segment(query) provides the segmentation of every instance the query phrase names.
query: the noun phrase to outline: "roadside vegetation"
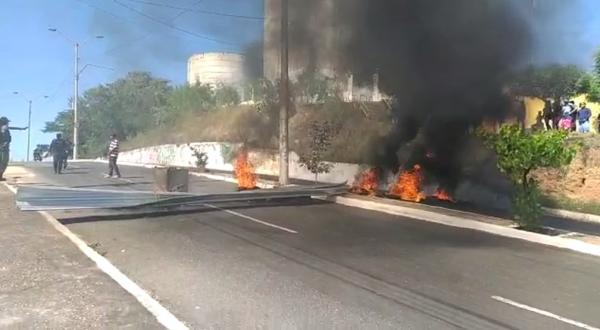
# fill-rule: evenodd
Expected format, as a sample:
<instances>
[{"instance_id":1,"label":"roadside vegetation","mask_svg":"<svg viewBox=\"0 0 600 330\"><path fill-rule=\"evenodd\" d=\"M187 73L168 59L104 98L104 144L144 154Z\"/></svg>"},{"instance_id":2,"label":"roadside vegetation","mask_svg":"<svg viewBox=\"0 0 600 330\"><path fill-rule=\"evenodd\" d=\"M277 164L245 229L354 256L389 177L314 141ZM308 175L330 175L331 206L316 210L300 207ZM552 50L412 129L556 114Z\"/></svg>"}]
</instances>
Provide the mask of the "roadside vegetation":
<instances>
[{"instance_id":1,"label":"roadside vegetation","mask_svg":"<svg viewBox=\"0 0 600 330\"><path fill-rule=\"evenodd\" d=\"M522 228L533 229L539 226L539 220L542 214L542 207L541 203L542 197L539 184L533 176L533 172L540 168L559 168L569 165L575 156L577 148L567 144L568 132L560 130L553 130L529 133L517 125L506 125L501 128L498 133L491 133L487 131L481 131L481 135L489 148L494 151L497 157L497 165L501 172L507 175L516 188L513 198L513 210L516 214L515 219Z\"/></svg>"}]
</instances>

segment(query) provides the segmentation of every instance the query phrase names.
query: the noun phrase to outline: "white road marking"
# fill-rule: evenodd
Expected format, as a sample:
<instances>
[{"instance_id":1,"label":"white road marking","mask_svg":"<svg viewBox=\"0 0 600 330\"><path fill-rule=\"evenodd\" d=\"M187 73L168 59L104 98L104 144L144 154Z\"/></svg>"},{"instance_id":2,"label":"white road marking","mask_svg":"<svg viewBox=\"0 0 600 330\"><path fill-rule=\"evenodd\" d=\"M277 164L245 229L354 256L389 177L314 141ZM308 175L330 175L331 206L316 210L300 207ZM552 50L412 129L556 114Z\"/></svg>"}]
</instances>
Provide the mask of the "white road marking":
<instances>
[{"instance_id":1,"label":"white road marking","mask_svg":"<svg viewBox=\"0 0 600 330\"><path fill-rule=\"evenodd\" d=\"M519 308L535 313L569 324L576 327L588 330L600 330L600 329L583 323L559 316L555 314L536 308L523 304L498 296L492 296L491 298L497 301Z\"/></svg>"},{"instance_id":2,"label":"white road marking","mask_svg":"<svg viewBox=\"0 0 600 330\"><path fill-rule=\"evenodd\" d=\"M90 259L95 262L99 269L110 277L129 293L156 318L159 323L169 330L185 330L189 329L185 324L178 319L149 294L125 275L107 259L99 254L85 243L84 241L72 232L55 218L47 212L41 211L40 214L59 232L68 238L74 244L78 247L80 251ZM3 183L11 192L16 193L17 189L9 184Z\"/></svg>"},{"instance_id":3,"label":"white road marking","mask_svg":"<svg viewBox=\"0 0 600 330\"><path fill-rule=\"evenodd\" d=\"M281 230L290 233L294 234L298 234L298 232L294 230L284 227L280 226L261 220L252 217L233 211L215 206L215 205L206 204L206 206L216 209L235 216L255 222L263 225Z\"/></svg>"}]
</instances>

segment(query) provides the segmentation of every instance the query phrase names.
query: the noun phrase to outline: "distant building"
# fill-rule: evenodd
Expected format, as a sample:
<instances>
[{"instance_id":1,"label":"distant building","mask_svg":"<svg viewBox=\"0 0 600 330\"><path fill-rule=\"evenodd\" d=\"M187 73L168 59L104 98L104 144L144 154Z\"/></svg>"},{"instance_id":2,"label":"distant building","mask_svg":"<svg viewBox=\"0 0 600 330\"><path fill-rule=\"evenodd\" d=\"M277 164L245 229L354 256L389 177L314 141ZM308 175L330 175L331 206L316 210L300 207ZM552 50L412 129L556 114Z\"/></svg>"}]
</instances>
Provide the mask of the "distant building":
<instances>
[{"instance_id":1,"label":"distant building","mask_svg":"<svg viewBox=\"0 0 600 330\"><path fill-rule=\"evenodd\" d=\"M245 80L244 73L244 56L239 54L231 53L202 53L191 56L188 61L187 80L189 85L194 85L199 83L214 86L221 84L232 86L239 86Z\"/></svg>"},{"instance_id":2,"label":"distant building","mask_svg":"<svg viewBox=\"0 0 600 330\"><path fill-rule=\"evenodd\" d=\"M374 71L373 79L360 85L356 82L352 73L340 67L345 55L344 50L349 37L343 22L337 21L334 17L340 3L349 5L362 0L311 0L309 7L311 11L310 16L305 12L307 4L302 1L290 2L289 63L289 76L293 81L305 70L313 70L335 80L342 91L340 97L347 102L378 102L386 97L379 91L379 75ZM280 48L281 40L281 0L265 0L265 14L264 31L263 74L266 79L274 81L280 78L281 70L281 52Z\"/></svg>"}]
</instances>

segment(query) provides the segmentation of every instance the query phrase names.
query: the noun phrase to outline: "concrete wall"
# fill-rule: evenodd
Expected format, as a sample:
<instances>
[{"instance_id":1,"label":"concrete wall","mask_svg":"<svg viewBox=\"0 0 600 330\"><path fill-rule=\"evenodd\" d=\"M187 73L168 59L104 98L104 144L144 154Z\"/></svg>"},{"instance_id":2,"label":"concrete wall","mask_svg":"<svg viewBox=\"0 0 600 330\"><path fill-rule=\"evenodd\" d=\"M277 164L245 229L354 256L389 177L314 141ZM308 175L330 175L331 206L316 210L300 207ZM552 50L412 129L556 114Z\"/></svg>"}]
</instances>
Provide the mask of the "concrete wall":
<instances>
[{"instance_id":1,"label":"concrete wall","mask_svg":"<svg viewBox=\"0 0 600 330\"><path fill-rule=\"evenodd\" d=\"M228 143L192 143L177 145L172 144L150 147L122 152L119 157L120 161L127 163L169 166L195 167L196 159L193 152L194 149L204 152L208 155L208 163L206 167L213 170L228 171L233 171L233 162L241 145ZM277 153L270 151L253 150L249 152L249 157L259 175L278 175L279 163ZM354 177L360 171L360 166L355 164L335 163L331 173L319 175L319 181L323 182L338 183L347 181L351 183ZM290 176L295 179L314 180L314 175L305 168L300 167L298 154L290 153Z\"/></svg>"}]
</instances>

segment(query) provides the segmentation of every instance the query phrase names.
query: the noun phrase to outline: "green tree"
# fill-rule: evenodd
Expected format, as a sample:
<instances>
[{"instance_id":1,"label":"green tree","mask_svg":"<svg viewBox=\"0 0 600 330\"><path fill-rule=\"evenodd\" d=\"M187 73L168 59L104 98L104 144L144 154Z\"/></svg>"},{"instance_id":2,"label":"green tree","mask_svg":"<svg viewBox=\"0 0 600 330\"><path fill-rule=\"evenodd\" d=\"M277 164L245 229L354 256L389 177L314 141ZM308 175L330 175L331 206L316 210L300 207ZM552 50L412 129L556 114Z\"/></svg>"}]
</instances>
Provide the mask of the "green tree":
<instances>
[{"instance_id":1,"label":"green tree","mask_svg":"<svg viewBox=\"0 0 600 330\"><path fill-rule=\"evenodd\" d=\"M193 86L187 86L187 85L174 88L168 97L167 105L160 110L164 112L162 116L164 122L170 122L175 118L185 113L201 113L212 109L216 104L215 96L210 86L208 85L197 84Z\"/></svg>"},{"instance_id":2,"label":"green tree","mask_svg":"<svg viewBox=\"0 0 600 330\"><path fill-rule=\"evenodd\" d=\"M241 99L237 89L231 86L219 85L215 90L215 96L216 104L221 107L239 105L241 101Z\"/></svg>"},{"instance_id":3,"label":"green tree","mask_svg":"<svg viewBox=\"0 0 600 330\"><path fill-rule=\"evenodd\" d=\"M72 141L73 133L73 110L66 110L60 112L56 115L55 120L50 122L46 122L44 129L42 131L45 133L62 133L65 138Z\"/></svg>"},{"instance_id":4,"label":"green tree","mask_svg":"<svg viewBox=\"0 0 600 330\"><path fill-rule=\"evenodd\" d=\"M554 64L541 67L530 67L512 77L510 84L510 88L513 93L517 95L538 97L542 99L551 98L556 100L562 97L570 97L577 93L580 80L586 73L575 65L560 65Z\"/></svg>"},{"instance_id":5,"label":"green tree","mask_svg":"<svg viewBox=\"0 0 600 330\"><path fill-rule=\"evenodd\" d=\"M299 161L301 166L306 168L315 175L315 182L318 182L318 175L322 173L328 173L333 167L333 165L324 161L324 156L328 150L331 144L331 140L333 139L334 131L330 124L327 122L320 123L315 121L312 124L309 132L310 142L307 150L303 152L299 156Z\"/></svg>"},{"instance_id":6,"label":"green tree","mask_svg":"<svg viewBox=\"0 0 600 330\"><path fill-rule=\"evenodd\" d=\"M121 140L125 140L143 131L160 124L160 114L166 105L172 89L166 80L154 78L151 74L143 72L131 72L125 77L107 85L100 85L85 91L78 101L80 125L79 148L81 157L92 157L99 156L104 153L109 136L113 133L117 134ZM60 112L54 121L46 123L44 131L51 132L59 130L71 137L72 125L72 111Z\"/></svg>"},{"instance_id":7,"label":"green tree","mask_svg":"<svg viewBox=\"0 0 600 330\"><path fill-rule=\"evenodd\" d=\"M592 102L600 102L600 50L594 56L595 67L593 71L584 75L579 83L579 92L587 94L587 99Z\"/></svg>"},{"instance_id":8,"label":"green tree","mask_svg":"<svg viewBox=\"0 0 600 330\"><path fill-rule=\"evenodd\" d=\"M506 174L516 187L516 192L513 199L513 205L517 221L523 228L534 228L538 226L541 214L540 195L538 184L531 175L533 171L539 168L557 168L570 164L576 153L576 148L568 145L566 140L569 134L565 131L554 130L531 133L526 132L519 125L504 125L498 133L480 132L487 146L497 154L497 164L499 169Z\"/></svg>"}]
</instances>

